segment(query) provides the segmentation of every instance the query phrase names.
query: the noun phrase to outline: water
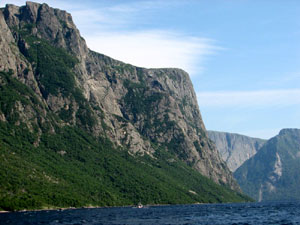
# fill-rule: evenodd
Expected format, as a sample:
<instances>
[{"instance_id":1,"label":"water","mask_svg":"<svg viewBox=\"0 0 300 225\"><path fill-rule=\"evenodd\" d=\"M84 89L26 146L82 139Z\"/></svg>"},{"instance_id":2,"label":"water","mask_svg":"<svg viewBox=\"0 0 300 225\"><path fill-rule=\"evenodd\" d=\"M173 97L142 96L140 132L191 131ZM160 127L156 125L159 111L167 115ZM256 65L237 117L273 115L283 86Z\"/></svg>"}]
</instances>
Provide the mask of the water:
<instances>
[{"instance_id":1,"label":"water","mask_svg":"<svg viewBox=\"0 0 300 225\"><path fill-rule=\"evenodd\" d=\"M217 224L256 224L300 224L300 202L283 202L281 203L256 203L234 204L214 204L192 205L158 206L154 206L142 209L127 207L84 209L78 209L58 211L55 210L51 211L27 212L9 213L0 214L0 225L26 224L31 225L43 224L56 225L77 225L81 224L92 225L136 225L140 224L147 225L175 225L204 224L210 225Z\"/></svg>"}]
</instances>

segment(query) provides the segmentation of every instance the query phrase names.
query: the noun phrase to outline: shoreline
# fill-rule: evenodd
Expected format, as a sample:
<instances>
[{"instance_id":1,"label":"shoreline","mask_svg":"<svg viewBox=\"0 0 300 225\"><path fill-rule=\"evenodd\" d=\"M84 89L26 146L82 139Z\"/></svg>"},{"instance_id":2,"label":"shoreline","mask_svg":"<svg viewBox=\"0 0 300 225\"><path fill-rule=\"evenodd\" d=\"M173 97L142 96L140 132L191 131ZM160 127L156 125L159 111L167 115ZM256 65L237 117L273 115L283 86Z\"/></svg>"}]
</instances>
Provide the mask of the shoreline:
<instances>
[{"instance_id":1,"label":"shoreline","mask_svg":"<svg viewBox=\"0 0 300 225\"><path fill-rule=\"evenodd\" d=\"M23 212L30 212L47 211L62 211L70 209L79 209L96 208L104 208L105 206L104 207L98 206L100 207L96 206L86 206L81 207L68 207L64 208L60 207L54 208L49 208L33 209L25 209L13 211L8 211L2 210L1 209L0 214L2 213L6 213Z\"/></svg>"},{"instance_id":2,"label":"shoreline","mask_svg":"<svg viewBox=\"0 0 300 225\"><path fill-rule=\"evenodd\" d=\"M75 209L89 209L104 208L108 208L127 207L133 207L137 208L137 205L125 205L121 206L91 206L73 207L60 207L50 208L32 209L25 209L13 211L10 211L0 210L0 214L5 213L25 212L30 212L49 211L61 211ZM197 203L183 204L149 204L143 205L142 209L143 208L159 206L163 206L180 205L193 205L212 204L228 204L239 203L241 202L237 202L219 203L203 203L195 202ZM249 202L242 202L245 203L251 203Z\"/></svg>"},{"instance_id":3,"label":"shoreline","mask_svg":"<svg viewBox=\"0 0 300 225\"><path fill-rule=\"evenodd\" d=\"M135 207L138 205L125 205L121 206L91 206L73 207L67 207L63 208L59 207L55 208L50 208L32 209L25 209L13 211L9 211L1 210L0 213L7 213L24 212L31 212L48 211L61 211L75 209L88 209L105 208L109 208L126 207ZM144 207L161 206L179 205L181 205L181 204L146 204L148 205L143 205ZM192 203L195 204L209 204L207 203Z\"/></svg>"},{"instance_id":4,"label":"shoreline","mask_svg":"<svg viewBox=\"0 0 300 225\"><path fill-rule=\"evenodd\" d=\"M0 214L5 213L9 213L13 211L6 211L2 210L1 209Z\"/></svg>"}]
</instances>

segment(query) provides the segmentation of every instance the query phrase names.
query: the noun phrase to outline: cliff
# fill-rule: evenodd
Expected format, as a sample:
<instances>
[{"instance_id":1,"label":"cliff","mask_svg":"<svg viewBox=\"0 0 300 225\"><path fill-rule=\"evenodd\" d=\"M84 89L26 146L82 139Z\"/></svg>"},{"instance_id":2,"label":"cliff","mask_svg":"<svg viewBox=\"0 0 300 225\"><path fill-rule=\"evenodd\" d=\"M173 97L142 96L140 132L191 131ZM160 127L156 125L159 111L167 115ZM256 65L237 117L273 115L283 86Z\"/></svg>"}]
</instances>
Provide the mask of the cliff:
<instances>
[{"instance_id":1,"label":"cliff","mask_svg":"<svg viewBox=\"0 0 300 225\"><path fill-rule=\"evenodd\" d=\"M12 5L8 5L0 11L0 51L2 56L0 60L2 75L0 82L3 87L10 87L12 91L5 89L12 97L7 99L1 97L2 105L0 115L0 119L3 126L9 126L11 132L22 127L31 134L31 143L34 148L50 148L60 155L67 155L71 150L65 151L70 143L54 146L51 141L46 141L45 136L49 138L57 137L64 141L68 135L64 132L68 129L89 134L95 140L109 142L110 148L118 149L132 156L138 161L146 158L153 161L159 162L164 155L168 161L182 163L217 183L227 186L235 190L240 190L224 162L220 158L214 145L208 138L200 113L191 81L187 73L179 69L146 69L133 66L89 50L73 22L70 14L64 11L52 8L45 4L27 2L25 6L19 7ZM90 148L81 146L83 151L77 154L87 154ZM14 88L20 86L20 90ZM11 87L12 82L15 86Z\"/></svg>"},{"instance_id":2,"label":"cliff","mask_svg":"<svg viewBox=\"0 0 300 225\"><path fill-rule=\"evenodd\" d=\"M258 201L296 200L300 200L300 194L299 189L300 181L299 177L300 163L300 129L282 129L278 135L268 140L258 153L253 157L248 160L239 168L235 171L234 175L244 191Z\"/></svg>"},{"instance_id":3,"label":"cliff","mask_svg":"<svg viewBox=\"0 0 300 225\"><path fill-rule=\"evenodd\" d=\"M229 133L223 132L212 131L208 131L208 137L215 143L218 150L220 154L222 159L226 162L229 169L233 172L239 167L247 160L256 154L257 152L263 145L266 141L258 138L254 138L238 134Z\"/></svg>"}]
</instances>

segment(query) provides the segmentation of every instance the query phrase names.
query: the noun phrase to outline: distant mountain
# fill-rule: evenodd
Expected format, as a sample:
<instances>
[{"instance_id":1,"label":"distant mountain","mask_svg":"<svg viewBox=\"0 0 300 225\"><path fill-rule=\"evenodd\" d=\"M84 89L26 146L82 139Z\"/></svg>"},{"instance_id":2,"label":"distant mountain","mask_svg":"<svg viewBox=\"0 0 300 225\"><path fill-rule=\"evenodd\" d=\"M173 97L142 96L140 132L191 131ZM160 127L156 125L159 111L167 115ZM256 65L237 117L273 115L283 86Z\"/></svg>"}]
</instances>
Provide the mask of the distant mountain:
<instances>
[{"instance_id":1,"label":"distant mountain","mask_svg":"<svg viewBox=\"0 0 300 225\"><path fill-rule=\"evenodd\" d=\"M257 152L263 145L267 141L262 139L249 137L243 135L224 132L212 131L208 131L208 137L215 143L218 150L222 158L227 164L228 168L233 172L247 160L257 153Z\"/></svg>"},{"instance_id":2,"label":"distant mountain","mask_svg":"<svg viewBox=\"0 0 300 225\"><path fill-rule=\"evenodd\" d=\"M235 171L234 175L244 192L259 201L274 200L300 200L300 129L282 129L278 135L268 140L255 156L251 158Z\"/></svg>"},{"instance_id":3,"label":"distant mountain","mask_svg":"<svg viewBox=\"0 0 300 225\"><path fill-rule=\"evenodd\" d=\"M0 9L0 177L0 209L14 210L18 209L96 205L125 205L136 204L138 200L144 204L242 201L250 199L238 192L240 189L227 166L221 159L213 143L208 137L199 109L195 92L188 74L180 69L146 69L127 64L90 50L73 22L71 15L63 10L51 8L46 4L27 2L25 6L20 7L8 4L5 8Z\"/></svg>"}]
</instances>

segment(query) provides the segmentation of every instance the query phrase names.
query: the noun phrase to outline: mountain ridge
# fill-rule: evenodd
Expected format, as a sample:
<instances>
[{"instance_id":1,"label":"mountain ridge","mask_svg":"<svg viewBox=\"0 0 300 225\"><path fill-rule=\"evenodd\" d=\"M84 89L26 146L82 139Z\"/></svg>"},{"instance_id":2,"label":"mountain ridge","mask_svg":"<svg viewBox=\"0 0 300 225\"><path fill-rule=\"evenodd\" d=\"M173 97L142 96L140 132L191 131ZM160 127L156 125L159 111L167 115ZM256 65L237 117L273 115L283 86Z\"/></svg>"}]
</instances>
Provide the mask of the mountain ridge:
<instances>
[{"instance_id":1,"label":"mountain ridge","mask_svg":"<svg viewBox=\"0 0 300 225\"><path fill-rule=\"evenodd\" d=\"M299 199L300 194L298 189L300 182L299 175L300 139L300 129L282 129L279 134L267 141L258 153L247 161L239 168L235 171L234 175L243 190L252 197L259 201L295 200Z\"/></svg>"},{"instance_id":2,"label":"mountain ridge","mask_svg":"<svg viewBox=\"0 0 300 225\"><path fill-rule=\"evenodd\" d=\"M240 190L225 163L221 160L213 143L208 139L205 127L199 110L196 96L188 74L181 69L146 69L126 64L90 50L73 22L70 14L64 11L52 8L45 4L26 2L25 6L8 5L0 11L0 52L7 57L0 58L2 91L0 116L2 144L5 148L5 156L11 160L12 169L26 180L35 175L25 166L26 177L22 175L12 159L16 157L26 165L31 161L40 178L32 183L42 180L47 183L55 190L60 187L54 186L61 182L67 187L72 187L70 181L74 175L55 172L53 168L48 168L50 162L57 166L54 159L62 163L62 168L67 171L75 165L84 170L84 161L90 169L84 174L76 169L80 178L84 177L95 186L97 181L90 179L93 170L100 169L104 175L96 175L100 179L104 179L109 187L101 186L107 197L89 190L97 196L94 201L106 205L110 198L111 204L129 204L133 200L132 191L143 184L122 173L126 181L107 172L113 168L115 174L121 173L120 168L99 159L100 155L113 161L119 161L138 177L133 168L139 167L144 168L146 178L140 178L150 185L145 190L157 189L152 200L147 197L141 188L138 192L145 202L176 202L177 197L167 194L164 180L168 179L187 200L182 199L177 202L210 201L225 201L231 198L235 201L248 199L227 189ZM46 196L41 197L38 192L34 193L20 185L15 188L15 195L9 196L5 191L0 193L7 205L11 202L18 202L18 207L22 208L22 195L28 195L35 199L35 205L50 199ZM196 189L207 197L188 194L187 187L183 189L180 185ZM197 184L188 179L185 186L179 181L187 179L186 173L190 173L192 178L201 183ZM79 193L74 192L78 200L75 205L82 205L85 201ZM180 178L172 172L169 179L164 176L177 167ZM204 178L200 174L223 186L225 191ZM110 158L109 151L98 145L102 145L114 152L116 159ZM128 182L137 182L137 187L128 190ZM11 183L6 183L2 190L10 191ZM12 182L9 171L2 176ZM71 197L61 196L67 202L72 202ZM121 190L125 190L131 197L125 196ZM105 169L96 167L98 161ZM147 166L157 168L152 172ZM69 139L78 144L67 143ZM41 171L47 167L45 176ZM55 200L51 205L59 204ZM131 163L124 161L124 156ZM207 189L210 184L213 190ZM98 200L102 196L106 200ZM49 190L50 196L55 195ZM44 160L50 157L49 162ZM15 144L12 137L16 138ZM21 146L24 146L24 154ZM131 158L135 158L140 164ZM118 197L123 200L117 201Z\"/></svg>"},{"instance_id":3,"label":"mountain ridge","mask_svg":"<svg viewBox=\"0 0 300 225\"><path fill-rule=\"evenodd\" d=\"M26 32L45 39L51 42L56 46L64 48L75 54L79 62L75 64L74 73L78 76L75 76L75 82L82 88L84 96L88 102L92 102L98 105L105 112L105 116L109 115L115 115L123 117L123 111L126 114L127 101L133 100L132 98L141 97L137 94L147 94L151 95L149 101L152 101L152 95L170 95L162 99L166 105L169 103L170 107L166 109L174 111L170 113L165 113L164 117L169 117L170 122L175 121L183 121L176 124L185 124L179 128L177 135L183 135L187 140L189 137L181 131L185 130L194 136L189 142L183 143L189 145L182 148L183 150L187 147L193 151L193 157L188 161L201 161L201 163L196 163L195 166L204 175L209 176L217 182L219 178L223 183L228 183L225 177L220 179L213 169L207 170L214 161L222 163L217 157L212 161L208 158L217 155L215 150L208 141L205 141L206 136L205 129L198 107L196 96L193 89L192 84L187 73L177 69L145 69L131 66L112 59L108 57L88 50L86 45L79 32L73 22L70 14L60 10L51 8L45 4L39 4L27 2L25 8L17 11L18 8L10 5L5 8L4 13L10 27L22 26L23 20L18 21L18 18L23 18L26 23L37 24L29 28ZM107 126L113 128L114 133L108 133L112 141L117 143L125 132L138 141L134 142L128 141L130 148L137 152L135 144L139 144L142 151L152 152L149 142L143 140L137 129L142 129L146 130L144 125L139 121L135 121L137 116L142 116L137 113L134 115L127 115L131 122L126 124L130 132L126 131L118 132L118 127L113 126L120 126L115 118L104 118L103 121ZM47 103L55 112L61 109L63 104L70 108L70 104L64 97L58 97L49 92L46 98ZM200 141L196 139L199 134L204 136L202 146L215 152L202 160L194 144L188 144L192 142L198 142L197 147L201 146ZM103 132L99 122L93 129L93 133ZM170 133L162 140L169 143ZM189 125L196 127L190 130L191 126L186 126L186 120L189 120ZM184 101L182 100L191 101L180 104L176 104L177 101ZM25 41L20 38L17 43L20 45ZM149 90L148 83L156 88ZM24 55L30 48L26 50L26 44L24 44ZM117 72L109 73L111 69L117 69ZM130 88L129 94L124 84ZM110 123L110 119L114 121L114 125ZM152 94L151 90L158 90ZM73 122L77 119L73 116ZM202 151L204 154L210 151ZM36 48L36 43L32 43ZM162 117L159 122L163 122ZM166 88L167 92L163 92ZM202 135L200 131L204 131ZM113 68L106 68L109 66Z\"/></svg>"},{"instance_id":4,"label":"mountain ridge","mask_svg":"<svg viewBox=\"0 0 300 225\"><path fill-rule=\"evenodd\" d=\"M214 141L220 154L222 159L226 162L230 170L234 172L238 168L248 159L255 155L263 145L267 141L259 138L247 137L249 136L233 133L224 132L216 131L208 131L208 137L213 141Z\"/></svg>"}]
</instances>

